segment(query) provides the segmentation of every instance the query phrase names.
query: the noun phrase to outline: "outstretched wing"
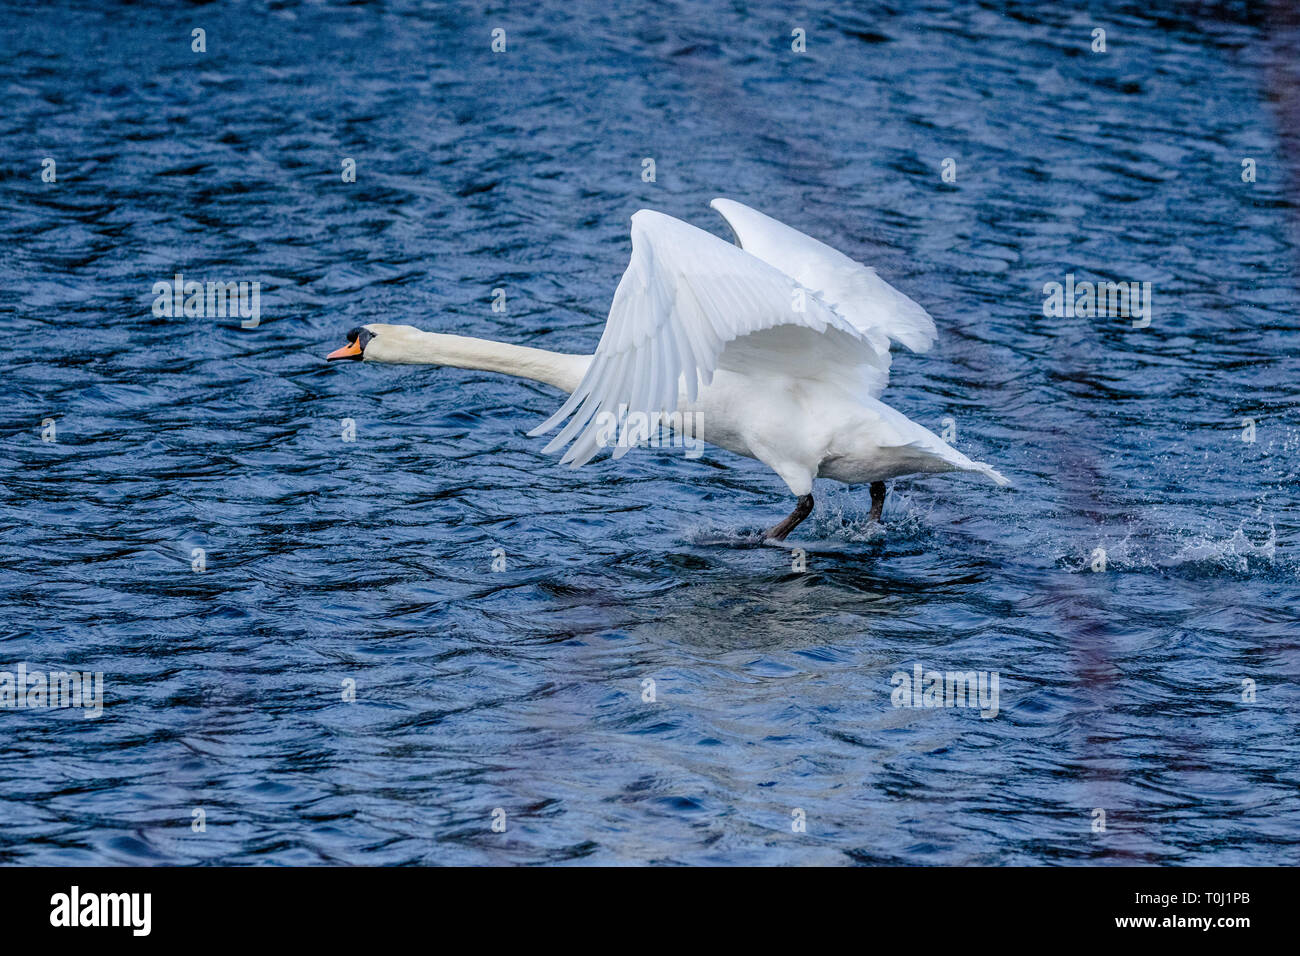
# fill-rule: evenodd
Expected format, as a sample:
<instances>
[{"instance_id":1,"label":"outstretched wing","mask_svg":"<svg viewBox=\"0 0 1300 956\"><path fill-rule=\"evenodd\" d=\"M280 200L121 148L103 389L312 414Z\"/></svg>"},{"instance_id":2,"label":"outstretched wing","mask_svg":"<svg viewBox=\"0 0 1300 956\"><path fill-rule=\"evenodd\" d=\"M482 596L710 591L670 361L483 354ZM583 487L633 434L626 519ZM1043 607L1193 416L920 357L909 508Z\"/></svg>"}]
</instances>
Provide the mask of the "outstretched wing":
<instances>
[{"instance_id":1,"label":"outstretched wing","mask_svg":"<svg viewBox=\"0 0 1300 956\"><path fill-rule=\"evenodd\" d=\"M887 353L891 339L916 352L928 350L936 336L936 329L932 318L922 307L881 279L873 268L861 265L833 248L734 200L716 198L710 204L730 225L741 248L818 293L822 300L851 323L880 351Z\"/></svg>"},{"instance_id":2,"label":"outstretched wing","mask_svg":"<svg viewBox=\"0 0 1300 956\"><path fill-rule=\"evenodd\" d=\"M676 410L683 378L689 401L696 401L699 383L710 384L716 367L727 367L729 358L751 369L757 367L841 381L878 395L888 374L888 349L879 350L855 325L785 273L736 246L684 222L650 210L640 210L631 219L632 257L615 293L603 335L586 374L563 407L529 434L538 436L569 417L569 421L544 450L551 453L571 442L561 461L576 468L590 460L604 444L616 444L615 457L620 457L633 444L626 441L629 413L641 413L647 418ZM620 441L609 441L611 422L616 423Z\"/></svg>"}]
</instances>

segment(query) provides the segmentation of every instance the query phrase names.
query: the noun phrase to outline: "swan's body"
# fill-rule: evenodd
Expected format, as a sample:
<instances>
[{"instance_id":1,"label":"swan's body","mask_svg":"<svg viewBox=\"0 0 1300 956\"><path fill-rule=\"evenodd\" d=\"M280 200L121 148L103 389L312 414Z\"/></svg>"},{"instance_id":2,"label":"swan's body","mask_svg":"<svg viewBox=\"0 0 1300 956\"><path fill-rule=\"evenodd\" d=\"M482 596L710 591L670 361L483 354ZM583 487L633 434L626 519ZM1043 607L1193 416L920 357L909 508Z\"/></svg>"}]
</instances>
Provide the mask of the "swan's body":
<instances>
[{"instance_id":1,"label":"swan's body","mask_svg":"<svg viewBox=\"0 0 1300 956\"><path fill-rule=\"evenodd\" d=\"M991 466L969 459L928 430L878 400L888 378L891 340L923 352L936 334L930 315L866 268L811 238L733 201L718 199L711 204L727 219L741 244L739 248L673 218L644 209L632 217L633 257L617 290L603 337L594 355L573 355L391 325L367 325L330 357L396 363L432 364L501 372L540 381L571 393L567 402L531 435L568 421L546 451L567 447L562 461L578 468L607 446L619 457L646 435L645 423L675 412L691 423L693 437L769 465L800 500L796 512L769 533L781 539L811 511L814 477L872 486L873 516L879 520L885 480L913 473L971 471L1008 484Z\"/></svg>"}]
</instances>

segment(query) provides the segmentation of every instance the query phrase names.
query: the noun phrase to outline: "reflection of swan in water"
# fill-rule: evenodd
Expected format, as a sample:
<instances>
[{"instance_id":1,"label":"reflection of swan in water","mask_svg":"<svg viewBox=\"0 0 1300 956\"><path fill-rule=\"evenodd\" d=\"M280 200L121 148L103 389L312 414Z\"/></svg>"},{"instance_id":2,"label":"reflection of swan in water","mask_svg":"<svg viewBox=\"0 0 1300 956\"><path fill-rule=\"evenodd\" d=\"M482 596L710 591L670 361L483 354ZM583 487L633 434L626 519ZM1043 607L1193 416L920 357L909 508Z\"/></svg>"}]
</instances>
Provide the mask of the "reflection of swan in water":
<instances>
[{"instance_id":1,"label":"reflection of swan in water","mask_svg":"<svg viewBox=\"0 0 1300 956\"><path fill-rule=\"evenodd\" d=\"M891 341L921 352L932 344L936 328L927 312L864 267L824 244L734 201L716 198L711 205L732 225L739 247L674 218L645 209L632 216L632 258L617 289L603 335L594 355L570 355L394 325L372 324L349 332L348 343L328 358L440 365L502 372L550 384L571 393L562 408L530 434L542 433L569 419L545 450L565 449L562 461L577 468L607 446L619 457L666 421L692 423L695 437L769 465L799 499L793 513L767 532L769 538L781 540L813 510L812 483L818 477L871 486L873 520L880 520L888 479L918 472L976 471L1003 485L1009 482L986 464L970 460L929 431L878 400L888 381Z\"/></svg>"}]
</instances>

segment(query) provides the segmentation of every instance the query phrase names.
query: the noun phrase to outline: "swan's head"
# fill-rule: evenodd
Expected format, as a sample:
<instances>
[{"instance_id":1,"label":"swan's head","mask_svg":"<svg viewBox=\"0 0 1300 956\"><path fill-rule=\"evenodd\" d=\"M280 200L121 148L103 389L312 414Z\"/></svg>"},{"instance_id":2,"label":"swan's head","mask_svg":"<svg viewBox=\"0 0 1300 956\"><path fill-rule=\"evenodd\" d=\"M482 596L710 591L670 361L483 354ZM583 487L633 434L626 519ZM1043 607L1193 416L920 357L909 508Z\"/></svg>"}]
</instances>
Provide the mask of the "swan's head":
<instances>
[{"instance_id":1,"label":"swan's head","mask_svg":"<svg viewBox=\"0 0 1300 956\"><path fill-rule=\"evenodd\" d=\"M425 333L409 325L369 324L349 330L346 337L348 344L326 355L328 361L348 359L360 361L395 362L412 361L411 356Z\"/></svg>"},{"instance_id":2,"label":"swan's head","mask_svg":"<svg viewBox=\"0 0 1300 956\"><path fill-rule=\"evenodd\" d=\"M327 361L350 359L359 361L363 360L366 347L375 336L375 333L370 326L355 327L348 332L346 338L348 344L326 355Z\"/></svg>"}]
</instances>

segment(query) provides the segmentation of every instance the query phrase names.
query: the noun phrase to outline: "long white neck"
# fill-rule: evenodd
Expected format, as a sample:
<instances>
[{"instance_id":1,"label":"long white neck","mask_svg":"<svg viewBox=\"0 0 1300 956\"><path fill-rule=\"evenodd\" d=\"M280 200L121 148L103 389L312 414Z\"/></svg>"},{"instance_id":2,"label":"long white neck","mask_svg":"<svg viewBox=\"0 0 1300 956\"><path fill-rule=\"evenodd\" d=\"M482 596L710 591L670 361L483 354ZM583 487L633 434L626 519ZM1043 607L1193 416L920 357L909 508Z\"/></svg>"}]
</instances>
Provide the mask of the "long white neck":
<instances>
[{"instance_id":1,"label":"long white neck","mask_svg":"<svg viewBox=\"0 0 1300 956\"><path fill-rule=\"evenodd\" d=\"M427 332L407 326L372 326L377 332L365 348L364 358L369 361L403 364L427 364L503 373L549 384L570 393L575 390L592 359L590 355L572 355L465 336Z\"/></svg>"}]
</instances>

